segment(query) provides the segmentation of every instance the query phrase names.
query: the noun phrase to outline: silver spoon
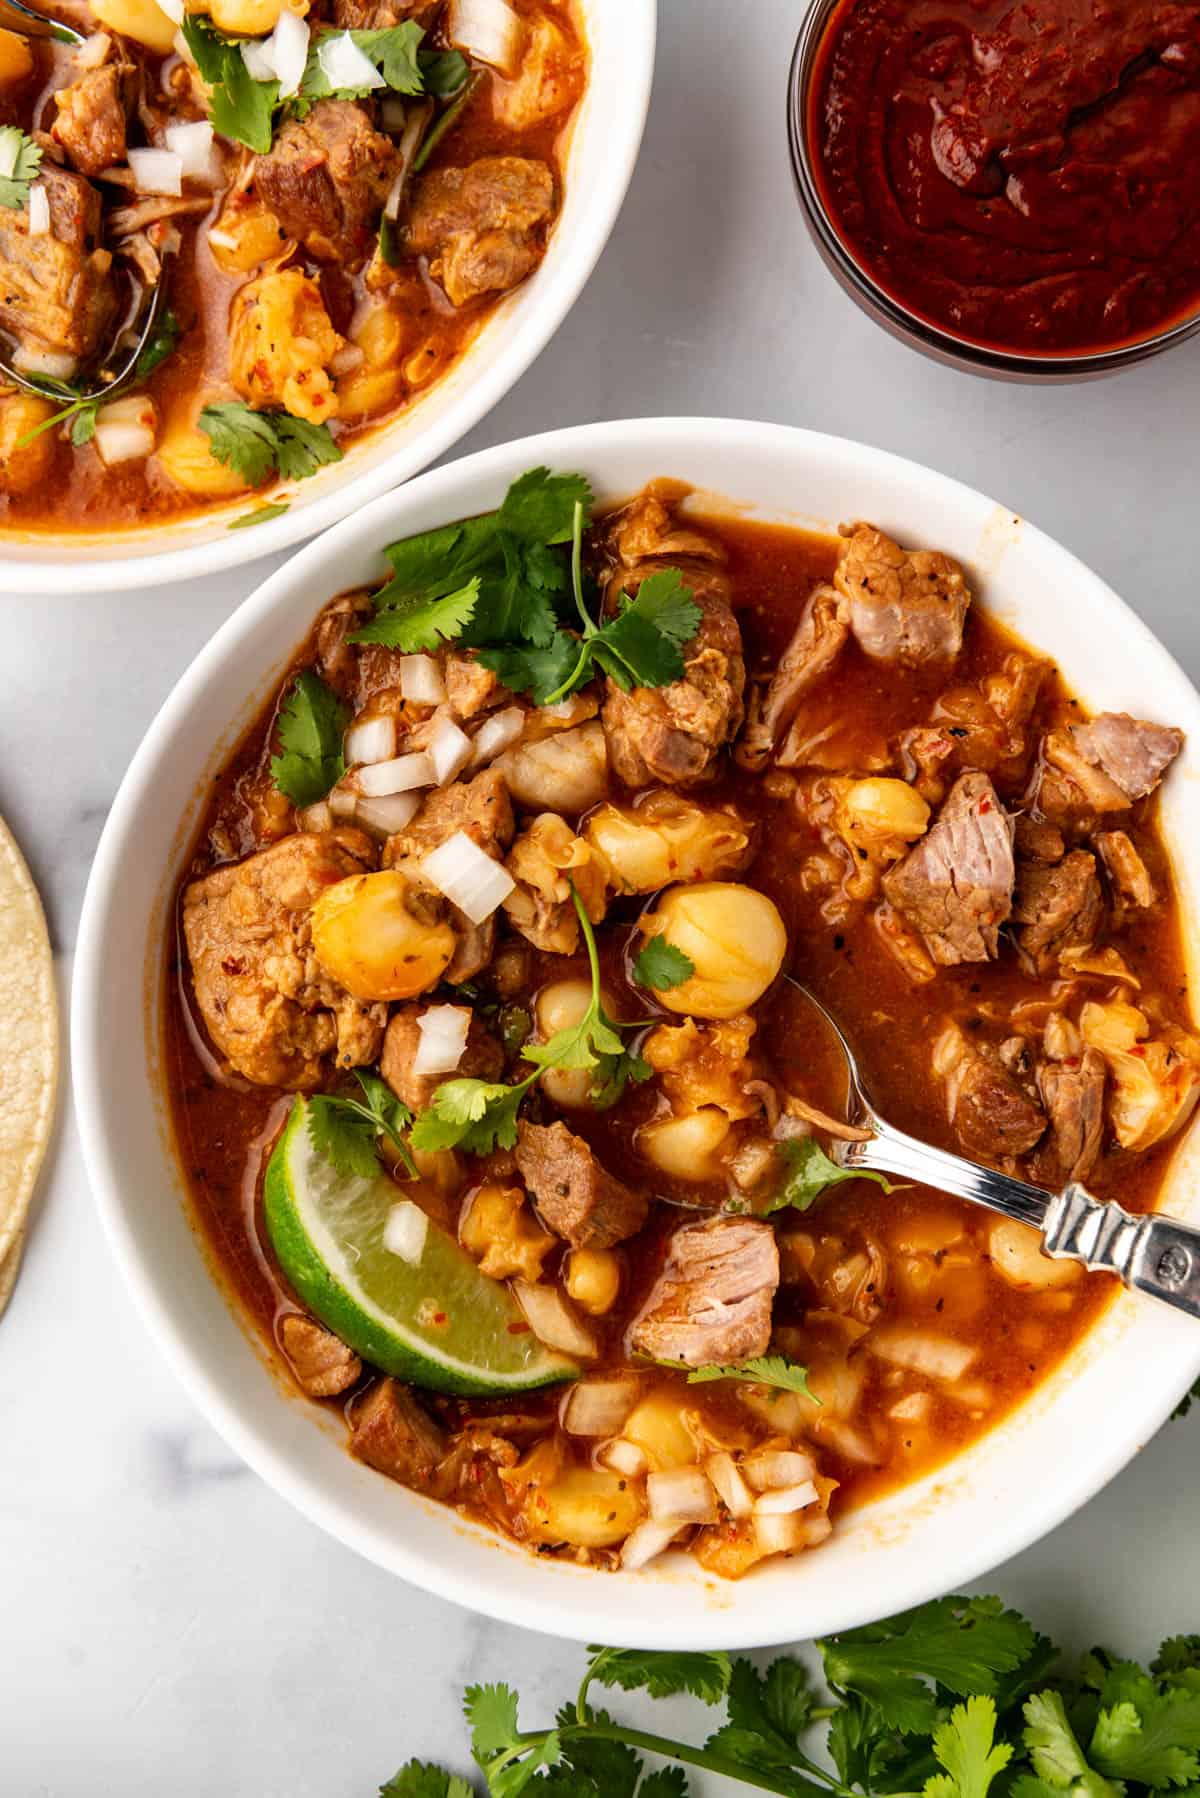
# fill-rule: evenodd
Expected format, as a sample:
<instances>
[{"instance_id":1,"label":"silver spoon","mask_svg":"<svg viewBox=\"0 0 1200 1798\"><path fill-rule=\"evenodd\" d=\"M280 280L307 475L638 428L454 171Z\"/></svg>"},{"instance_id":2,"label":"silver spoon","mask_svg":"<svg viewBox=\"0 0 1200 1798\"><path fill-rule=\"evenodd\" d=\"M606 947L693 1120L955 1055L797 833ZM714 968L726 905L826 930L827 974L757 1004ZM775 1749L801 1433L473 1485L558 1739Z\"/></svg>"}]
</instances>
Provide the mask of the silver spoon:
<instances>
[{"instance_id":1,"label":"silver spoon","mask_svg":"<svg viewBox=\"0 0 1200 1798\"><path fill-rule=\"evenodd\" d=\"M53 39L79 47L86 41L84 34L62 21L50 18L24 4L22 0L0 0L0 24L27 36Z\"/></svg>"},{"instance_id":2,"label":"silver spoon","mask_svg":"<svg viewBox=\"0 0 1200 1798\"><path fill-rule=\"evenodd\" d=\"M856 1058L839 1024L813 992L791 976L784 977L825 1019L845 1055L849 1077L848 1122L871 1130L869 1139L858 1141L833 1140L829 1153L838 1166L896 1175L939 1189L1028 1225L1041 1233L1043 1252L1054 1258L1076 1261L1090 1270L1116 1274L1125 1284L1200 1319L1200 1230L1168 1216L1130 1214L1113 1201L1100 1201L1075 1181L1056 1194L924 1143L895 1128L878 1114L866 1093Z\"/></svg>"}]
</instances>

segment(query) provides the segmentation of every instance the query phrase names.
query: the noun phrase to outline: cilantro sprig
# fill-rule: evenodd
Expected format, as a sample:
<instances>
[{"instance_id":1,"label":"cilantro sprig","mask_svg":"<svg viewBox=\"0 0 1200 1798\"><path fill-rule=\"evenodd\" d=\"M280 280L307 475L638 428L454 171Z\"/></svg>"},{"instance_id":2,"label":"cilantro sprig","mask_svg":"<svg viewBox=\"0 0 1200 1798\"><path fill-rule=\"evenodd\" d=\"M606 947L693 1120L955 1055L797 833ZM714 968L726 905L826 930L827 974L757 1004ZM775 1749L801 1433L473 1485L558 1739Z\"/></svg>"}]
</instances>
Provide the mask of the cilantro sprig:
<instances>
[{"instance_id":1,"label":"cilantro sprig","mask_svg":"<svg viewBox=\"0 0 1200 1798\"><path fill-rule=\"evenodd\" d=\"M463 1700L475 1760L491 1798L689 1798L692 1768L788 1798L1092 1798L1148 1798L1157 1793L1194 1794L1200 1769L1200 1635L1168 1640L1148 1669L1094 1651L1074 1677L1061 1670L1055 1646L996 1598L951 1597L817 1643L826 1691L798 1656L781 1655L764 1668L723 1654L591 1648L579 1692L548 1727L522 1728L517 1691L505 1684L471 1686ZM717 1728L699 1741L660 1734L620 1721L592 1701L595 1686L662 1699L688 1697L725 1712ZM445 1770L412 1760L382 1790L381 1798L478 1798L479 1786ZM667 1763L648 1773L645 1754Z\"/></svg>"},{"instance_id":2,"label":"cilantro sprig","mask_svg":"<svg viewBox=\"0 0 1200 1798\"><path fill-rule=\"evenodd\" d=\"M24 208L28 202L30 186L39 173L43 155L41 147L16 125L0 126L0 207L16 210Z\"/></svg>"},{"instance_id":3,"label":"cilantro sprig","mask_svg":"<svg viewBox=\"0 0 1200 1798\"><path fill-rule=\"evenodd\" d=\"M731 1364L708 1364L688 1370L687 1384L732 1380L796 1392L819 1405L819 1400L809 1387L807 1368L780 1355L766 1355Z\"/></svg>"},{"instance_id":4,"label":"cilantro sprig","mask_svg":"<svg viewBox=\"0 0 1200 1798\"><path fill-rule=\"evenodd\" d=\"M769 1213L790 1206L802 1212L807 1211L827 1189L844 1181L866 1179L876 1182L888 1193L898 1189L882 1173L864 1169L843 1167L828 1156L813 1136L786 1139L777 1146L784 1165L784 1178L764 1208Z\"/></svg>"},{"instance_id":5,"label":"cilantro sprig","mask_svg":"<svg viewBox=\"0 0 1200 1798\"><path fill-rule=\"evenodd\" d=\"M181 29L191 55L210 92L209 117L215 133L265 155L271 148L274 118L278 104L280 83L276 80L258 81L251 75L241 51L243 40L226 36L201 15L187 11Z\"/></svg>"},{"instance_id":6,"label":"cilantro sprig","mask_svg":"<svg viewBox=\"0 0 1200 1798\"><path fill-rule=\"evenodd\" d=\"M210 440L210 453L220 463L231 468L251 485L259 485L274 471L285 479L297 480L312 476L319 467L342 460L342 454L326 423L312 423L282 411L258 411L238 401L205 406L199 414L198 426Z\"/></svg>"},{"instance_id":7,"label":"cilantro sprig","mask_svg":"<svg viewBox=\"0 0 1200 1798\"><path fill-rule=\"evenodd\" d=\"M366 1102L345 1095L317 1094L307 1100L307 1129L313 1148L331 1162L337 1172L346 1177L374 1178L380 1171L378 1149L381 1139L390 1141L409 1175L416 1178L417 1170L404 1135L412 1123L412 1114L377 1072L360 1069L355 1072Z\"/></svg>"},{"instance_id":8,"label":"cilantro sprig","mask_svg":"<svg viewBox=\"0 0 1200 1798\"><path fill-rule=\"evenodd\" d=\"M521 1056L534 1067L529 1075L512 1085L467 1077L445 1080L433 1094L429 1108L418 1116L412 1130L412 1146L424 1152L456 1147L479 1156L499 1147L512 1148L517 1140L517 1118L525 1096L548 1067L592 1071L592 1104L602 1108L616 1102L629 1081L649 1078L650 1066L625 1046L620 1025L610 1018L601 1002L599 957L590 919L572 883L571 894L587 950L592 988L590 1004L578 1023L557 1032L544 1044L524 1043Z\"/></svg>"},{"instance_id":9,"label":"cilantro sprig","mask_svg":"<svg viewBox=\"0 0 1200 1798\"><path fill-rule=\"evenodd\" d=\"M295 805L303 807L320 801L346 770L341 745L350 716L349 710L331 689L309 669L298 675L279 713L276 730L282 752L272 757L271 772L276 786Z\"/></svg>"},{"instance_id":10,"label":"cilantro sprig","mask_svg":"<svg viewBox=\"0 0 1200 1798\"><path fill-rule=\"evenodd\" d=\"M583 508L577 503L572 520L571 584L580 635L558 628L545 644L507 646L481 651L479 659L514 691L529 692L537 705L557 703L585 685L599 673L607 674L623 692L636 686L660 687L682 678L685 668L682 645L694 638L703 616L677 570L669 569L650 575L640 586L636 596L622 595L618 612L604 623L597 626L586 604L582 568Z\"/></svg>"}]
</instances>

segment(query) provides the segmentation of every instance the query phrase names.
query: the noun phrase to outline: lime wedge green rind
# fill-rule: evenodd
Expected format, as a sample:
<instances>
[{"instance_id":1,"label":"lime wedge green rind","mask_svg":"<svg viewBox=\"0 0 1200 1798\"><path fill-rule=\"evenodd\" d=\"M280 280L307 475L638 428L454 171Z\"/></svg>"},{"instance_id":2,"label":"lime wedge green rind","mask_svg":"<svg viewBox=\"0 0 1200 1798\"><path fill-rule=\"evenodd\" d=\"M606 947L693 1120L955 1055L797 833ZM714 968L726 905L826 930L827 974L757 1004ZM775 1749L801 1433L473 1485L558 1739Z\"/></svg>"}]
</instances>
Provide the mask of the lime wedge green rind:
<instances>
[{"instance_id":1,"label":"lime wedge green rind","mask_svg":"<svg viewBox=\"0 0 1200 1798\"><path fill-rule=\"evenodd\" d=\"M342 1176L313 1149L307 1127L307 1103L298 1097L269 1163L263 1190L267 1232L284 1273L308 1309L369 1363L416 1386L452 1394L492 1397L562 1382L578 1376L577 1364L545 1347L528 1329L521 1310L505 1285L484 1275L451 1235L430 1222L420 1262L414 1266L386 1250L381 1239L389 1210L404 1194L383 1172L374 1180Z\"/></svg>"}]
</instances>

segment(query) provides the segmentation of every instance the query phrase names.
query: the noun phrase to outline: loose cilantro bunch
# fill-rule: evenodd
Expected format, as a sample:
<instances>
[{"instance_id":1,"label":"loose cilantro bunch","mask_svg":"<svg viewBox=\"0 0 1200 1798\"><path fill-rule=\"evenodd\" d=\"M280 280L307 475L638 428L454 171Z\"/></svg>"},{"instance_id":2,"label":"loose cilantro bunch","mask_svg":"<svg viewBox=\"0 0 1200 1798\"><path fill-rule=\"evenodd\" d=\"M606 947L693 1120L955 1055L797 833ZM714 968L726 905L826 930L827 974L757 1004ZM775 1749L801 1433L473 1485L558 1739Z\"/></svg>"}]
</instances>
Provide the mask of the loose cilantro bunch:
<instances>
[{"instance_id":1,"label":"loose cilantro bunch","mask_svg":"<svg viewBox=\"0 0 1200 1798\"><path fill-rule=\"evenodd\" d=\"M1060 1671L1058 1649L997 1599L952 1597L816 1643L828 1692L817 1689L803 1660L784 1654L761 1671L749 1660L716 1653L669 1653L593 1647L578 1694L549 1728L521 1729L516 1692L507 1685L471 1686L464 1698L481 1785L427 1763L411 1761L380 1789L383 1798L507 1798L544 1793L550 1798L689 1798L689 1767L789 1798L1101 1798L1144 1798L1172 1791L1191 1798L1200 1777L1200 1635L1171 1638L1147 1669L1096 1650L1073 1678ZM594 1684L664 1698L687 1695L710 1707L724 1704L724 1721L699 1744L628 1726L591 1702ZM668 1763L648 1772L644 1755Z\"/></svg>"},{"instance_id":2,"label":"loose cilantro bunch","mask_svg":"<svg viewBox=\"0 0 1200 1798\"><path fill-rule=\"evenodd\" d=\"M303 807L320 801L346 770L341 744L350 716L349 710L317 675L307 669L298 675L279 713L276 730L282 753L272 757L271 771L276 787L295 805Z\"/></svg>"},{"instance_id":3,"label":"loose cilantro bunch","mask_svg":"<svg viewBox=\"0 0 1200 1798\"><path fill-rule=\"evenodd\" d=\"M258 485L274 472L291 481L309 477L320 467L343 459L327 423L312 423L282 411L259 411L237 401L205 406L196 422L209 439L211 455L220 463L231 468L251 485Z\"/></svg>"},{"instance_id":4,"label":"loose cilantro bunch","mask_svg":"<svg viewBox=\"0 0 1200 1798\"><path fill-rule=\"evenodd\" d=\"M16 125L0 126L0 207L17 210L24 208L28 202L30 186L39 173L43 155L42 148Z\"/></svg>"},{"instance_id":5,"label":"loose cilantro bunch","mask_svg":"<svg viewBox=\"0 0 1200 1798\"><path fill-rule=\"evenodd\" d=\"M412 1114L377 1072L359 1069L355 1073L363 1094L363 1102L346 1095L317 1094L308 1099L307 1129L314 1149L330 1161L339 1174L371 1179L380 1172L378 1151L381 1140L386 1138L397 1152L407 1172L416 1178L417 1170L404 1136L412 1121Z\"/></svg>"},{"instance_id":6,"label":"loose cilantro bunch","mask_svg":"<svg viewBox=\"0 0 1200 1798\"><path fill-rule=\"evenodd\" d=\"M629 1080L649 1078L649 1065L625 1047L620 1026L605 1012L600 993L600 971L594 933L585 909L572 884L571 895L587 948L592 986L591 1002L579 1022L556 1033L545 1044L524 1043L522 1058L534 1065L531 1074L513 1085L465 1077L446 1080L435 1090L429 1108L416 1119L411 1140L416 1150L431 1151L455 1147L481 1156L498 1147L512 1148L517 1140L517 1118L525 1096L548 1067L592 1071L592 1104L604 1108L616 1102Z\"/></svg>"},{"instance_id":7,"label":"loose cilantro bunch","mask_svg":"<svg viewBox=\"0 0 1200 1798\"><path fill-rule=\"evenodd\" d=\"M593 499L584 477L536 468L515 480L498 510L391 544L386 552L393 569L392 579L374 597L375 617L351 640L386 645L408 653L431 650L450 640L478 649L478 659L514 691L529 693L538 706L561 700L603 672L623 688L666 685L684 674L682 646L694 636L702 615L676 570L651 575L611 620L597 626L588 610L582 571L582 541ZM559 610L572 602L579 629L567 629L560 621Z\"/></svg>"}]
</instances>

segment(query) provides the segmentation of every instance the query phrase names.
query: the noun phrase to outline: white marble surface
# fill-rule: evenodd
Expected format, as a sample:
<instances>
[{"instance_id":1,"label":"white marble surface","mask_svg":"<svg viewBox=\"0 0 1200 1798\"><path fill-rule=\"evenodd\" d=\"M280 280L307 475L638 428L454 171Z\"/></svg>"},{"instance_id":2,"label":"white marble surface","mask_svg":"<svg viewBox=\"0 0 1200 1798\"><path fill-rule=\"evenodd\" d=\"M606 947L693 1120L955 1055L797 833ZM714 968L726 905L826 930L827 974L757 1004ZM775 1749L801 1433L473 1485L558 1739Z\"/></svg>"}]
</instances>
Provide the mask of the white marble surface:
<instances>
[{"instance_id":1,"label":"white marble surface","mask_svg":"<svg viewBox=\"0 0 1200 1798\"><path fill-rule=\"evenodd\" d=\"M0 1791L8 1798L209 1798L365 1798L413 1752L466 1768L457 1704L466 1679L519 1676L536 1712L553 1708L578 1657L550 1641L483 1622L406 1588L318 1534L241 1467L203 1422L156 1356L108 1263L65 1102L19 1287L0 1331ZM579 420L653 413L731 413L822 427L895 449L959 475L1052 531L1122 591L1194 674L1200 668L1191 547L1198 342L1107 384L1042 390L988 384L930 365L882 336L831 283L806 239L792 197L784 131L784 70L801 7L792 0L664 0L659 75L643 159L618 229L585 297L541 360L464 449ZM222 580L109 599L0 597L0 808L23 841L48 904L65 987L89 857L130 753L175 678L221 619L268 569L264 563ZM1200 1465L1200 1416L1169 1426L1120 1479L1071 1523L987 1582L1081 1647L1102 1636L1140 1650L1168 1631L1200 1628L1200 1548L1193 1516Z\"/></svg>"}]
</instances>

